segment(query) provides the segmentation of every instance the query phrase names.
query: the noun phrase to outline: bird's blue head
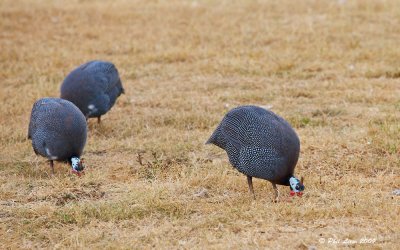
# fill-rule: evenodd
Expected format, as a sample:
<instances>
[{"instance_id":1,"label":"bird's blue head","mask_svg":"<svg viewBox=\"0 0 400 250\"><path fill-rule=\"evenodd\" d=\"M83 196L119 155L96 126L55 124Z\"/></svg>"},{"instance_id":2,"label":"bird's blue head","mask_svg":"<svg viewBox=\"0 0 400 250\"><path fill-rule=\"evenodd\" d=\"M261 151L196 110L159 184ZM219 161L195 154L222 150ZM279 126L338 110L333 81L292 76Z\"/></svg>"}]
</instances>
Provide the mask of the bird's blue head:
<instances>
[{"instance_id":1,"label":"bird's blue head","mask_svg":"<svg viewBox=\"0 0 400 250\"><path fill-rule=\"evenodd\" d=\"M301 181L295 177L293 176L289 178L290 189L291 189L290 195L293 196L296 194L299 196L303 195L302 194L302 190L303 192L305 188L303 184L303 177Z\"/></svg>"},{"instance_id":2,"label":"bird's blue head","mask_svg":"<svg viewBox=\"0 0 400 250\"><path fill-rule=\"evenodd\" d=\"M82 176L80 175L84 174L84 169L85 167L83 163L83 158L82 160L77 157L72 157L71 160L72 169L72 173L77 174L75 175Z\"/></svg>"}]
</instances>

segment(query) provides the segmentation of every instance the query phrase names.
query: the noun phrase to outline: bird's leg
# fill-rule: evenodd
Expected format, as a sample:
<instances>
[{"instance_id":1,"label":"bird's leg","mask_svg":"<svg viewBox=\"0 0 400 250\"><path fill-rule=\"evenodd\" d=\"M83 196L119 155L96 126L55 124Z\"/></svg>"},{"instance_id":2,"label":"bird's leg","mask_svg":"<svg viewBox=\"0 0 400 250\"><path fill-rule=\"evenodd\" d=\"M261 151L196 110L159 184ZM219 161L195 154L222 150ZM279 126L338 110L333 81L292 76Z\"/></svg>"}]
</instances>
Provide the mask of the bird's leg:
<instances>
[{"instance_id":1,"label":"bird's leg","mask_svg":"<svg viewBox=\"0 0 400 250\"><path fill-rule=\"evenodd\" d=\"M255 196L254 190L253 188L252 177L247 175L247 179L250 193L253 195L253 199L255 200L256 199Z\"/></svg>"},{"instance_id":2,"label":"bird's leg","mask_svg":"<svg viewBox=\"0 0 400 250\"><path fill-rule=\"evenodd\" d=\"M274 191L275 191L275 197L274 201L277 202L278 201L279 193L278 189L275 183L272 183Z\"/></svg>"},{"instance_id":3,"label":"bird's leg","mask_svg":"<svg viewBox=\"0 0 400 250\"><path fill-rule=\"evenodd\" d=\"M97 120L97 121L99 125L101 121L101 116L100 116L96 118L98 119Z\"/></svg>"},{"instance_id":4,"label":"bird's leg","mask_svg":"<svg viewBox=\"0 0 400 250\"><path fill-rule=\"evenodd\" d=\"M53 176L55 174L54 169L54 165L53 160L51 160L49 161L51 169Z\"/></svg>"}]
</instances>

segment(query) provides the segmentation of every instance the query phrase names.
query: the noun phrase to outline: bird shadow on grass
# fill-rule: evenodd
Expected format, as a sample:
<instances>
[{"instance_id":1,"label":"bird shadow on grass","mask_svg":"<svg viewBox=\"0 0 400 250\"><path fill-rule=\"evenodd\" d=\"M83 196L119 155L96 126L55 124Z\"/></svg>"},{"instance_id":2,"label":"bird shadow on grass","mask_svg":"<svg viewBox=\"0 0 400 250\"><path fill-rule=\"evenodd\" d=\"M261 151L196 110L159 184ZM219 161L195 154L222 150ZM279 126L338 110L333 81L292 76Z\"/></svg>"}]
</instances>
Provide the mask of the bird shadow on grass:
<instances>
[{"instance_id":1,"label":"bird shadow on grass","mask_svg":"<svg viewBox=\"0 0 400 250\"><path fill-rule=\"evenodd\" d=\"M99 124L96 119L89 119L88 124L88 128L89 132L88 136L92 136L97 137L109 139L107 138L117 138L119 137L121 133L116 128L114 122L113 122L109 120L103 121Z\"/></svg>"},{"instance_id":2,"label":"bird shadow on grass","mask_svg":"<svg viewBox=\"0 0 400 250\"><path fill-rule=\"evenodd\" d=\"M8 162L4 162L0 164L0 171L4 176L11 175L15 175L22 176L27 178L44 179L49 179L57 177L61 175L66 175L66 169L70 170L70 166L66 163L62 162L55 162L54 167L55 165L55 173L53 176L48 161L22 161Z\"/></svg>"},{"instance_id":3,"label":"bird shadow on grass","mask_svg":"<svg viewBox=\"0 0 400 250\"><path fill-rule=\"evenodd\" d=\"M100 200L105 196L105 192L100 189L99 187L95 188L95 187L90 188L84 187L75 187L73 188L67 188L61 192L55 193L39 196L31 197L29 200L30 202L35 201L49 201L53 203L57 206L63 206L67 204L81 201L86 200Z\"/></svg>"}]
</instances>

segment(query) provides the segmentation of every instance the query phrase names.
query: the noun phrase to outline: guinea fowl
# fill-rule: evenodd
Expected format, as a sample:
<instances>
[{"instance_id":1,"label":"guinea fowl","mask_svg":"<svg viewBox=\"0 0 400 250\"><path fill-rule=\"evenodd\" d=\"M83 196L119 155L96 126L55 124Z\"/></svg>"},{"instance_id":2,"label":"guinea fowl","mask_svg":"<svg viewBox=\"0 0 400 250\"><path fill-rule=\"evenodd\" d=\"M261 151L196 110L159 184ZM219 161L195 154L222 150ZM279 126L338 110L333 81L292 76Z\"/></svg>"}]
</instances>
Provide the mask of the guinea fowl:
<instances>
[{"instance_id":1,"label":"guinea fowl","mask_svg":"<svg viewBox=\"0 0 400 250\"><path fill-rule=\"evenodd\" d=\"M68 161L72 167L72 172L80 176L84 168L83 162L80 158L87 139L87 124L83 114L74 104L69 101L58 98L43 98L35 102L32 109L28 133L28 139L31 139L34 152L49 159L53 175L54 169L53 161Z\"/></svg>"},{"instance_id":2,"label":"guinea fowl","mask_svg":"<svg viewBox=\"0 0 400 250\"><path fill-rule=\"evenodd\" d=\"M90 61L74 69L64 80L61 86L61 98L68 100L75 104L82 112L86 118L97 117L99 122L100 124L101 116L109 111L115 103L116 100L124 91L117 69L111 62L101 61Z\"/></svg>"},{"instance_id":3,"label":"guinea fowl","mask_svg":"<svg viewBox=\"0 0 400 250\"><path fill-rule=\"evenodd\" d=\"M302 182L294 176L294 169L298 161L300 146L299 138L291 126L282 118L272 112L256 106L240 106L233 109L227 113L212 135L206 143L207 144L211 143L225 150L229 158L230 163L239 171L247 176L249 189L255 199L252 181L252 177L264 179L271 182L275 191L275 200L277 200L279 194L276 184L290 186L292 197L296 192L300 197L304 188Z\"/></svg>"}]
</instances>

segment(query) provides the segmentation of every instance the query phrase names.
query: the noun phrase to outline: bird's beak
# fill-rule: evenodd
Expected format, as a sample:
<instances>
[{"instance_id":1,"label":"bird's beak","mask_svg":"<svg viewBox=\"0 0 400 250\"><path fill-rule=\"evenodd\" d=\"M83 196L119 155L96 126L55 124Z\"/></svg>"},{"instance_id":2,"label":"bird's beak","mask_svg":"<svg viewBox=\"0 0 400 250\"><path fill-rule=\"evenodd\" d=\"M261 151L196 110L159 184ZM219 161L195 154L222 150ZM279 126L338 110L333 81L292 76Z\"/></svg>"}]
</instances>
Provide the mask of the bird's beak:
<instances>
[{"instance_id":1,"label":"bird's beak","mask_svg":"<svg viewBox=\"0 0 400 250\"><path fill-rule=\"evenodd\" d=\"M80 177L86 173L83 171L77 171L74 169L72 169L71 172L79 177Z\"/></svg>"}]
</instances>

